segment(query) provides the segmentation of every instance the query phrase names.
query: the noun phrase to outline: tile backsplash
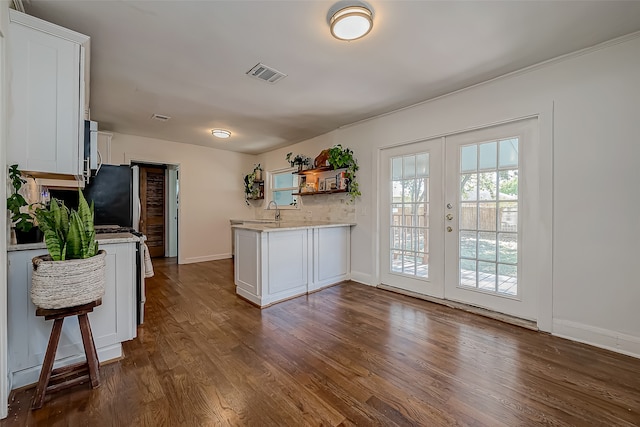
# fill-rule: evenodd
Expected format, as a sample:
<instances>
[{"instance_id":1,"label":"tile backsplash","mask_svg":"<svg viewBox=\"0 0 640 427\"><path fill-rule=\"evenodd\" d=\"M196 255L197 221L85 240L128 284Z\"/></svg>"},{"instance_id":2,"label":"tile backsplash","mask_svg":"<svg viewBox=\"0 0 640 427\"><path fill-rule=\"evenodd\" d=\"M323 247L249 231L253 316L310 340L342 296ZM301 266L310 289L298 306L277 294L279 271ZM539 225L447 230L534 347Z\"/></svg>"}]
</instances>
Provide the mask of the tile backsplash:
<instances>
[{"instance_id":1,"label":"tile backsplash","mask_svg":"<svg viewBox=\"0 0 640 427\"><path fill-rule=\"evenodd\" d=\"M324 194L318 195L299 196L298 200L298 209L281 209L281 221L317 221L340 222L355 222L356 218L356 209L355 204L350 202L350 196L346 194ZM265 210L266 203L254 204L254 213L256 219L273 219L275 213L273 209L273 204L271 210Z\"/></svg>"}]
</instances>

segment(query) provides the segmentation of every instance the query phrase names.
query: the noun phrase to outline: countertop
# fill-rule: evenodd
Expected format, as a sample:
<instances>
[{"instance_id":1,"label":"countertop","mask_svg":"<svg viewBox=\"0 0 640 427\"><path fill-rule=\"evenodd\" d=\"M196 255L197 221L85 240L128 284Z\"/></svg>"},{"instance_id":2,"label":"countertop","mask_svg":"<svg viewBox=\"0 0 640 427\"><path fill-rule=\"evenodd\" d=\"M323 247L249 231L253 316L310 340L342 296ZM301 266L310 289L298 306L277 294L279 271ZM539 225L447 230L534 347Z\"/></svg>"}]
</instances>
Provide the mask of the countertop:
<instances>
[{"instance_id":1,"label":"countertop","mask_svg":"<svg viewBox=\"0 0 640 427\"><path fill-rule=\"evenodd\" d=\"M121 243L136 242L140 241L140 238L130 233L106 233L102 234L97 234L96 239L100 246L104 245ZM39 249L46 249L46 245L43 241L38 243L18 244L7 245L7 252L15 251Z\"/></svg>"},{"instance_id":2,"label":"countertop","mask_svg":"<svg viewBox=\"0 0 640 427\"><path fill-rule=\"evenodd\" d=\"M355 223L341 222L304 221L303 222L285 221L281 221L277 222L273 221L265 222L249 222L249 219L247 223L239 224L233 224L231 228L251 230L262 232L275 232L299 229L318 228L327 228L336 227L355 226Z\"/></svg>"}]
</instances>

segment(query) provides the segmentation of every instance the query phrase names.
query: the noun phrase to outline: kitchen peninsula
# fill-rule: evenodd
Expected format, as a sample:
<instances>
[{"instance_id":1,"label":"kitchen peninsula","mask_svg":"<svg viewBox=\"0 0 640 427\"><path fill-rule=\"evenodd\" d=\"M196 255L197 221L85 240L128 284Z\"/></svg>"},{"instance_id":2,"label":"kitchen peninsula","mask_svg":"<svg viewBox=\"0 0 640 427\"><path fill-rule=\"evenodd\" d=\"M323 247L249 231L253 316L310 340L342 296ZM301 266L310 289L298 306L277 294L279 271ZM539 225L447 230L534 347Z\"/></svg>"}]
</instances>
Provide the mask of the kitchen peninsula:
<instances>
[{"instance_id":1,"label":"kitchen peninsula","mask_svg":"<svg viewBox=\"0 0 640 427\"><path fill-rule=\"evenodd\" d=\"M45 243L8 245L8 338L9 352L8 367L10 388L22 387L37 381L53 322L35 315L36 308L30 299L31 275L33 270L31 261L33 257L47 254ZM96 238L100 248L107 252L105 294L100 304L89 316L99 360L101 362L122 357L121 342L136 338L136 246L140 238L128 233L115 233L111 234L98 234ZM85 358L77 319L69 319L63 323L62 334L56 355L56 367L64 366L79 362Z\"/></svg>"},{"instance_id":2,"label":"kitchen peninsula","mask_svg":"<svg viewBox=\"0 0 640 427\"><path fill-rule=\"evenodd\" d=\"M262 308L284 300L309 293L340 282L350 278L350 228L354 223L300 222L282 222L260 223L248 222L233 225L235 244L234 278L237 295Z\"/></svg>"}]
</instances>

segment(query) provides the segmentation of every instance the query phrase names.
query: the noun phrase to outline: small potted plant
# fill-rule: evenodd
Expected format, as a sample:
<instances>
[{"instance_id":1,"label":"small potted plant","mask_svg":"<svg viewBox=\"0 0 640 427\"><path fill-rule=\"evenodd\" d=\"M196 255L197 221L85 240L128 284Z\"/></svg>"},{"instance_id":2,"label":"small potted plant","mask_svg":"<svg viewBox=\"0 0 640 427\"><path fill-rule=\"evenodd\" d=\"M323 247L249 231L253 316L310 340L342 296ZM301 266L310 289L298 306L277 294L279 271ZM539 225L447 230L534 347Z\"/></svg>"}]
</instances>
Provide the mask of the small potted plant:
<instances>
[{"instance_id":1,"label":"small potted plant","mask_svg":"<svg viewBox=\"0 0 640 427\"><path fill-rule=\"evenodd\" d=\"M34 219L31 210L33 205L28 204L25 198L19 192L23 184L27 182L22 176L17 164L9 166L9 177L12 188L12 193L7 199L7 207L11 214L11 220L14 225L17 244L41 242L42 238L42 234L40 230L34 223Z\"/></svg>"},{"instance_id":2,"label":"small potted plant","mask_svg":"<svg viewBox=\"0 0 640 427\"><path fill-rule=\"evenodd\" d=\"M298 171L302 171L303 167L305 166L309 166L311 161L312 160L308 157L304 155L298 154L294 156L292 152L291 152L286 155L286 159L290 164L293 167L297 166L298 167Z\"/></svg>"},{"instance_id":3,"label":"small potted plant","mask_svg":"<svg viewBox=\"0 0 640 427\"><path fill-rule=\"evenodd\" d=\"M255 177L254 180L257 181L261 181L263 180L262 173L263 171L260 164L256 164L255 166L254 164L254 168L253 172Z\"/></svg>"},{"instance_id":4,"label":"small potted plant","mask_svg":"<svg viewBox=\"0 0 640 427\"><path fill-rule=\"evenodd\" d=\"M354 202L356 197L361 195L356 178L356 173L359 168L357 161L353 156L353 151L347 148L343 148L339 143L329 149L328 156L328 164L334 169L346 169L345 174L348 183L347 186L347 191L351 197L351 202Z\"/></svg>"},{"instance_id":5,"label":"small potted plant","mask_svg":"<svg viewBox=\"0 0 640 427\"><path fill-rule=\"evenodd\" d=\"M255 200L259 198L260 193L260 189L258 185L254 185L256 180L256 173L254 168L254 171L244 176L244 185L245 201L247 205L250 205L249 200Z\"/></svg>"},{"instance_id":6,"label":"small potted plant","mask_svg":"<svg viewBox=\"0 0 640 427\"><path fill-rule=\"evenodd\" d=\"M49 309L58 309L86 304L102 298L105 288L106 252L98 249L98 243L95 238L93 201L90 207L79 189L79 205L77 211L68 209L64 204L52 199L48 209L40 208L34 212L44 234L45 241L49 254L33 258L33 268L31 294L32 301L38 307Z\"/></svg>"}]
</instances>

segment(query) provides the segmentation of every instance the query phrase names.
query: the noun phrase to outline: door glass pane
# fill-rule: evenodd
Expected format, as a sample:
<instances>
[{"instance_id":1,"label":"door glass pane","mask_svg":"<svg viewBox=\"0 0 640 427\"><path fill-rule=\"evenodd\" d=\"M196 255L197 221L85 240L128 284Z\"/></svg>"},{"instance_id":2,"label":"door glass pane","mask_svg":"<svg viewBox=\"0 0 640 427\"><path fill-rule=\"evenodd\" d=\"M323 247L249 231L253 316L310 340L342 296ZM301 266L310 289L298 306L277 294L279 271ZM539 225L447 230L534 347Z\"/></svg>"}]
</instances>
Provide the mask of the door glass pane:
<instances>
[{"instance_id":1,"label":"door glass pane","mask_svg":"<svg viewBox=\"0 0 640 427\"><path fill-rule=\"evenodd\" d=\"M498 264L498 292L510 295L517 295L517 266L513 265Z\"/></svg>"},{"instance_id":2,"label":"door glass pane","mask_svg":"<svg viewBox=\"0 0 640 427\"><path fill-rule=\"evenodd\" d=\"M460 231L460 257L465 258L476 258L476 249L477 245L476 232L474 231L471 232L467 231Z\"/></svg>"},{"instance_id":3,"label":"door glass pane","mask_svg":"<svg viewBox=\"0 0 640 427\"><path fill-rule=\"evenodd\" d=\"M404 159L404 165L403 178L411 178L415 177L416 163L416 161L415 156L405 156Z\"/></svg>"},{"instance_id":4,"label":"door glass pane","mask_svg":"<svg viewBox=\"0 0 640 427\"><path fill-rule=\"evenodd\" d=\"M496 291L496 264L482 261L478 261L478 288L483 290L492 291Z\"/></svg>"},{"instance_id":5,"label":"door glass pane","mask_svg":"<svg viewBox=\"0 0 640 427\"><path fill-rule=\"evenodd\" d=\"M390 264L391 272L400 273L402 273L402 251L394 250L391 251L391 255Z\"/></svg>"},{"instance_id":6,"label":"door glass pane","mask_svg":"<svg viewBox=\"0 0 640 427\"><path fill-rule=\"evenodd\" d=\"M518 167L518 138L510 138L512 139L504 140L500 141L499 146L499 168L512 167Z\"/></svg>"},{"instance_id":7,"label":"door glass pane","mask_svg":"<svg viewBox=\"0 0 640 427\"><path fill-rule=\"evenodd\" d=\"M428 278L429 228L429 176L429 153L417 153L412 155L397 156L391 159L391 166L392 174L391 178L392 198L390 209L391 226L389 231L390 235L390 258L391 272L424 279Z\"/></svg>"},{"instance_id":8,"label":"door glass pane","mask_svg":"<svg viewBox=\"0 0 640 427\"><path fill-rule=\"evenodd\" d=\"M496 231L496 203L492 202L478 204L479 210L479 214L478 229L482 230L491 231Z\"/></svg>"},{"instance_id":9,"label":"door glass pane","mask_svg":"<svg viewBox=\"0 0 640 427\"><path fill-rule=\"evenodd\" d=\"M392 179L395 180L400 180L402 177L402 157L398 157L391 160L392 164Z\"/></svg>"},{"instance_id":10,"label":"door glass pane","mask_svg":"<svg viewBox=\"0 0 640 427\"><path fill-rule=\"evenodd\" d=\"M479 165L479 169L495 169L497 165L497 144L495 141L487 143L480 144L479 148L480 154Z\"/></svg>"},{"instance_id":11,"label":"door glass pane","mask_svg":"<svg viewBox=\"0 0 640 427\"><path fill-rule=\"evenodd\" d=\"M461 167L461 172L471 172L477 170L477 145L473 145L469 146L465 146L461 148L461 157L460 161Z\"/></svg>"},{"instance_id":12,"label":"door glass pane","mask_svg":"<svg viewBox=\"0 0 640 427\"><path fill-rule=\"evenodd\" d=\"M496 261L496 233L492 233L480 232L478 235L478 259L490 261Z\"/></svg>"},{"instance_id":13,"label":"door glass pane","mask_svg":"<svg viewBox=\"0 0 640 427\"><path fill-rule=\"evenodd\" d=\"M499 189L498 196L500 200L514 200L518 198L518 170L503 170L499 172Z\"/></svg>"},{"instance_id":14,"label":"door glass pane","mask_svg":"<svg viewBox=\"0 0 640 427\"><path fill-rule=\"evenodd\" d=\"M465 174L461 175L461 200L465 201L470 200L478 200L477 191L477 174Z\"/></svg>"},{"instance_id":15,"label":"door glass pane","mask_svg":"<svg viewBox=\"0 0 640 427\"><path fill-rule=\"evenodd\" d=\"M476 271L476 260L460 259L460 285L467 287L476 287L477 280Z\"/></svg>"},{"instance_id":16,"label":"door glass pane","mask_svg":"<svg viewBox=\"0 0 640 427\"><path fill-rule=\"evenodd\" d=\"M392 203L401 202L403 192L402 181L393 181L392 184Z\"/></svg>"},{"instance_id":17,"label":"door glass pane","mask_svg":"<svg viewBox=\"0 0 640 427\"><path fill-rule=\"evenodd\" d=\"M459 226L460 286L484 291L513 296L518 296L517 275L518 251L518 138L504 140L461 147L460 156L461 163L459 205ZM474 172L477 166L472 164L472 160L477 160L477 165L480 172Z\"/></svg>"},{"instance_id":18,"label":"door glass pane","mask_svg":"<svg viewBox=\"0 0 640 427\"><path fill-rule=\"evenodd\" d=\"M516 232L518 225L518 202L502 202L498 204L499 208L499 230L502 231Z\"/></svg>"},{"instance_id":19,"label":"door glass pane","mask_svg":"<svg viewBox=\"0 0 640 427\"><path fill-rule=\"evenodd\" d=\"M461 203L459 226L460 230L477 230L477 203Z\"/></svg>"},{"instance_id":20,"label":"door glass pane","mask_svg":"<svg viewBox=\"0 0 640 427\"><path fill-rule=\"evenodd\" d=\"M416 202L423 202L426 200L427 178L420 178L415 180L414 179L413 201Z\"/></svg>"},{"instance_id":21,"label":"door glass pane","mask_svg":"<svg viewBox=\"0 0 640 427\"><path fill-rule=\"evenodd\" d=\"M428 276L428 254L422 253L417 253L416 256L416 276L423 278L427 278Z\"/></svg>"},{"instance_id":22,"label":"door glass pane","mask_svg":"<svg viewBox=\"0 0 640 427\"><path fill-rule=\"evenodd\" d=\"M487 172L485 173L479 173L479 200L497 200L497 172Z\"/></svg>"},{"instance_id":23,"label":"door glass pane","mask_svg":"<svg viewBox=\"0 0 640 427\"><path fill-rule=\"evenodd\" d=\"M390 240L392 250L393 249L402 249L401 228L399 227L391 227Z\"/></svg>"},{"instance_id":24,"label":"door glass pane","mask_svg":"<svg viewBox=\"0 0 640 427\"><path fill-rule=\"evenodd\" d=\"M428 160L429 158L427 153L423 153L416 156L416 176L421 177L427 177L429 174L429 162Z\"/></svg>"},{"instance_id":25,"label":"door glass pane","mask_svg":"<svg viewBox=\"0 0 640 427\"><path fill-rule=\"evenodd\" d=\"M514 233L499 233L499 240L498 261L505 263L517 264L517 235Z\"/></svg>"}]
</instances>

